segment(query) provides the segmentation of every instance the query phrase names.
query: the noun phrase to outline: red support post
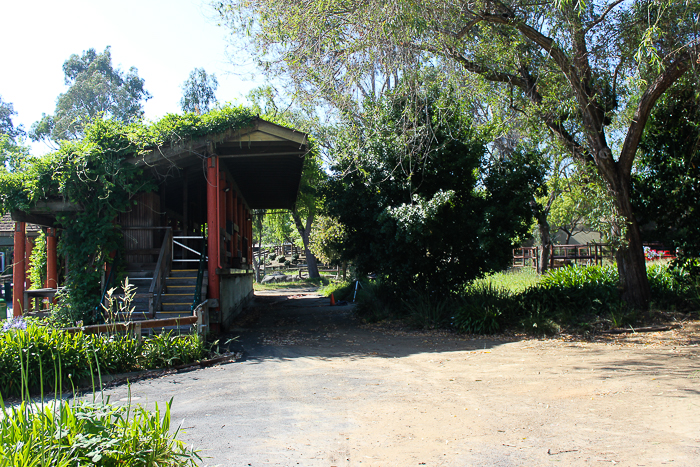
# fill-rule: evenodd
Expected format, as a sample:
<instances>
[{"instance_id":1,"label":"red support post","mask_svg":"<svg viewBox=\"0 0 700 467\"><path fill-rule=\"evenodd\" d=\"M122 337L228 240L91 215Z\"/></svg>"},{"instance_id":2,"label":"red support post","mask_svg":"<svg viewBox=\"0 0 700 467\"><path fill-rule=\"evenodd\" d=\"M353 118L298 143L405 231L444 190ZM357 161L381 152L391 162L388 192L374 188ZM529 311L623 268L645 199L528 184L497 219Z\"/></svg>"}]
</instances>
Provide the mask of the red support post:
<instances>
[{"instance_id":1,"label":"red support post","mask_svg":"<svg viewBox=\"0 0 700 467\"><path fill-rule=\"evenodd\" d=\"M221 268L228 267L228 259L226 253L226 238L225 234L226 230L226 217L227 207L226 203L227 199L227 195L226 191L227 185L225 173L220 171L219 188L219 230L218 232L220 240L219 249Z\"/></svg>"},{"instance_id":2,"label":"red support post","mask_svg":"<svg viewBox=\"0 0 700 467\"><path fill-rule=\"evenodd\" d=\"M207 212L208 234L207 238L208 254L208 282L209 280L208 292L209 298L218 300L220 297L219 278L215 271L218 267L219 253L219 224L218 208L219 184L218 165L219 161L217 155L211 155L207 160Z\"/></svg>"},{"instance_id":3,"label":"red support post","mask_svg":"<svg viewBox=\"0 0 700 467\"><path fill-rule=\"evenodd\" d=\"M25 226L25 222L15 222L14 243L13 276L13 316L16 317L22 316L23 312L23 307L26 271L25 252L26 241Z\"/></svg>"}]
</instances>

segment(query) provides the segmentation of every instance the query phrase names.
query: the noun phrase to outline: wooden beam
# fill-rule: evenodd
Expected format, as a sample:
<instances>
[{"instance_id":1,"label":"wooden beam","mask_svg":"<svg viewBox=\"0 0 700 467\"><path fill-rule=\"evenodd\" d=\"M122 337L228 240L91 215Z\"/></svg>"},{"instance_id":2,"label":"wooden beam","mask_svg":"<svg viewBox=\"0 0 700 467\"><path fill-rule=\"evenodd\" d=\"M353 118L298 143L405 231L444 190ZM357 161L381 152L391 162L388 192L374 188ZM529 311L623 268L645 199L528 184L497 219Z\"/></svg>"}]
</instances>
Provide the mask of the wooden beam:
<instances>
[{"instance_id":1,"label":"wooden beam","mask_svg":"<svg viewBox=\"0 0 700 467\"><path fill-rule=\"evenodd\" d=\"M62 200L42 200L37 202L35 206L29 210L30 213L37 214L56 212L75 212L84 211L84 207L80 204Z\"/></svg>"},{"instance_id":2,"label":"wooden beam","mask_svg":"<svg viewBox=\"0 0 700 467\"><path fill-rule=\"evenodd\" d=\"M34 224L47 227L54 227L56 222L55 217L48 215L32 214L24 212L19 211L15 211L11 213L11 219L17 222L22 222Z\"/></svg>"}]
</instances>

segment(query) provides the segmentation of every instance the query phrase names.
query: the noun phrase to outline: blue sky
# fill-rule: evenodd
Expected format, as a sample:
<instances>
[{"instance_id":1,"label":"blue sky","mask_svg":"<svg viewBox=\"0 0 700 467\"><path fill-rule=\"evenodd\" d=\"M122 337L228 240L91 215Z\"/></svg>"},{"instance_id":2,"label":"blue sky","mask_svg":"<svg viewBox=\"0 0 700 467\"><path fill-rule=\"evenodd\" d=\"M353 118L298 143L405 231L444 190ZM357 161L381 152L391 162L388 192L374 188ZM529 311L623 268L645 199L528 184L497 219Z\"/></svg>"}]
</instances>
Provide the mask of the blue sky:
<instances>
[{"instance_id":1,"label":"blue sky","mask_svg":"<svg viewBox=\"0 0 700 467\"><path fill-rule=\"evenodd\" d=\"M241 101L250 89L263 84L263 77L256 76L249 57L237 57L234 63L227 53L229 31L218 26L216 14L205 0L35 0L31 1L5 1L0 8L0 94L5 102L12 103L17 114L13 120L16 125L23 124L26 130L45 113L53 113L58 95L66 91L61 64L70 56L93 47L99 52L111 45L113 64L124 70L134 66L145 81L145 87L153 96L144 107L147 119L156 119L170 112L179 112L182 85L193 68L202 67L216 75L219 82L218 101ZM50 151L44 144L32 144L32 153L39 154Z\"/></svg>"}]
</instances>

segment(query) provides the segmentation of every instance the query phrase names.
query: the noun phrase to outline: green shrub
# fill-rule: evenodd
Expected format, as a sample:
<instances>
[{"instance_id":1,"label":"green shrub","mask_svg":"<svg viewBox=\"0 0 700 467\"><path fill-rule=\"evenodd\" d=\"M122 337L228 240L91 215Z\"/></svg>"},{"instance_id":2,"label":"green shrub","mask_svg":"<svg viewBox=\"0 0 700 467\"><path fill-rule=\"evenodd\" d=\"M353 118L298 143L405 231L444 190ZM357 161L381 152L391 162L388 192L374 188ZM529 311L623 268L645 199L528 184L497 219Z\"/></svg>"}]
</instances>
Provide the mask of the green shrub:
<instances>
[{"instance_id":1,"label":"green shrub","mask_svg":"<svg viewBox=\"0 0 700 467\"><path fill-rule=\"evenodd\" d=\"M414 291L409 293L407 298L401 301L402 307L407 316L406 318L411 325L420 329L433 329L443 327L450 322L451 315L453 314L454 305L449 297L435 297L428 293L421 291Z\"/></svg>"},{"instance_id":2,"label":"green shrub","mask_svg":"<svg viewBox=\"0 0 700 467\"><path fill-rule=\"evenodd\" d=\"M154 336L144 342L141 360L141 365L146 368L162 368L192 363L205 358L209 352L206 348L204 340L197 335L177 335L169 332Z\"/></svg>"},{"instance_id":3,"label":"green shrub","mask_svg":"<svg viewBox=\"0 0 700 467\"><path fill-rule=\"evenodd\" d=\"M176 438L179 431L170 432L172 400L168 402L162 416L157 403L152 414L141 406L124 405L118 406L95 402L74 401L70 403L59 399L47 404L27 402L8 408L2 403L2 419L0 423L0 465L16 467L67 467L84 465L137 467L166 466L197 466L198 454Z\"/></svg>"},{"instance_id":4,"label":"green shrub","mask_svg":"<svg viewBox=\"0 0 700 467\"><path fill-rule=\"evenodd\" d=\"M296 254L296 253L292 255L292 259L293 261L297 261L299 258L299 254Z\"/></svg>"},{"instance_id":5,"label":"green shrub","mask_svg":"<svg viewBox=\"0 0 700 467\"><path fill-rule=\"evenodd\" d=\"M371 280L373 281L361 282L362 286L357 290L355 313L364 320L371 323L381 321L389 318L401 312L399 305L401 300L393 294L393 288L389 287L378 280ZM350 301L354 292L354 281L350 293Z\"/></svg>"},{"instance_id":6,"label":"green shrub","mask_svg":"<svg viewBox=\"0 0 700 467\"><path fill-rule=\"evenodd\" d=\"M268 256L270 262L274 261L276 258L277 257L276 254L270 254L269 257Z\"/></svg>"},{"instance_id":7,"label":"green shrub","mask_svg":"<svg viewBox=\"0 0 700 467\"><path fill-rule=\"evenodd\" d=\"M111 374L143 369L161 368L194 362L207 356L208 350L202 339L196 335L173 336L169 333L146 339L141 343L127 335L88 335L81 332L72 334L44 326L29 324L25 328L12 328L0 333L0 394L20 396L22 387L21 383L24 370L25 385L32 392L53 391L57 385L68 389L88 379L97 371Z\"/></svg>"},{"instance_id":8,"label":"green shrub","mask_svg":"<svg viewBox=\"0 0 700 467\"><path fill-rule=\"evenodd\" d=\"M482 335L495 333L505 324L509 322L511 317L516 314L514 296L506 289L494 286L490 283L482 282L476 282L467 288L465 292L459 300L451 323L459 332Z\"/></svg>"}]
</instances>

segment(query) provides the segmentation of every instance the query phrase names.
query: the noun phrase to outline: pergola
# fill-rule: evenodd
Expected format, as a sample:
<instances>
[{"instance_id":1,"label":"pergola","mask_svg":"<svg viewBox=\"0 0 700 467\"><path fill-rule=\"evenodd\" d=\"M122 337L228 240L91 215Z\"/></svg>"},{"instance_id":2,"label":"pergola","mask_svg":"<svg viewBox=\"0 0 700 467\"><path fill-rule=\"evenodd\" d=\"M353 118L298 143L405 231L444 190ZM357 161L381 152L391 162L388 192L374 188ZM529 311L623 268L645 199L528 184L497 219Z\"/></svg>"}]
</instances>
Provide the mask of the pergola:
<instances>
[{"instance_id":1,"label":"pergola","mask_svg":"<svg viewBox=\"0 0 700 467\"><path fill-rule=\"evenodd\" d=\"M141 167L159 184L158 193L142 202L144 208L122 216L118 219L121 228L161 228L167 225L175 225L187 234L206 224L209 256L207 265L209 281L208 298L217 305L221 294L220 277L232 271L251 274L252 240L252 209L291 210L295 207L305 155L310 148L306 134L257 118L244 128L230 128L221 132L183 140L176 144L158 147L148 153L131 158L129 162ZM16 221L14 239L15 250L13 303L15 316L22 315L27 260L24 253L26 221L47 228L48 279L46 288L57 289L56 256L56 213L78 210L82 207L53 200L44 200L28 212L12 212L12 219ZM147 248L142 246L139 251L143 253Z\"/></svg>"}]
</instances>

